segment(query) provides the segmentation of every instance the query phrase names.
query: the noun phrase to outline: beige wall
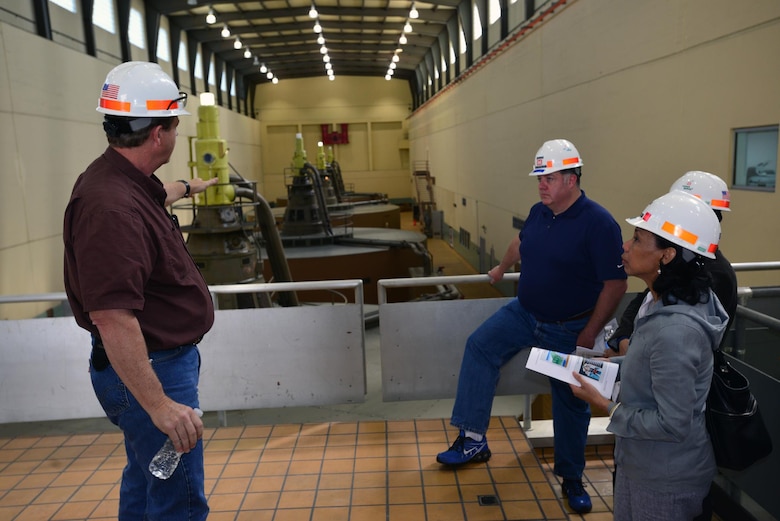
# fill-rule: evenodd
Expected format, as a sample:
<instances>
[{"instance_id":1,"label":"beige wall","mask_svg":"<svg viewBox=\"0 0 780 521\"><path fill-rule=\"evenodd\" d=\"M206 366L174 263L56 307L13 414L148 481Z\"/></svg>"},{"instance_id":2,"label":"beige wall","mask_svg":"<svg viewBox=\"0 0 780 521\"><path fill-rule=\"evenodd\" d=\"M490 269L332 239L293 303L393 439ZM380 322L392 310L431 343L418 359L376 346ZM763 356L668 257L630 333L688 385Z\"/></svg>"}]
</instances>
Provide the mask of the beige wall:
<instances>
[{"instance_id":1,"label":"beige wall","mask_svg":"<svg viewBox=\"0 0 780 521\"><path fill-rule=\"evenodd\" d=\"M626 2L622 0L575 1L457 86L447 90L414 113L408 121L412 161L428 159L446 223L469 231L474 244L482 235L500 258L513 234L512 216L525 217L530 206L538 200L535 181L528 177L536 150L547 139L563 137L574 141L584 159L583 189L613 213L627 238L632 231L623 218L637 215L652 199L666 192L674 180L689 170L707 170L731 182L732 128L777 124L780 120L780 68L777 63L780 40L780 3L773 0L755 0L741 5L723 0L680 0L660 2ZM732 212L724 216L722 249L731 262L780 260L780 219L775 218L780 204L780 193L732 190ZM739 273L740 285L777 285L777 273Z\"/></svg>"},{"instance_id":2,"label":"beige wall","mask_svg":"<svg viewBox=\"0 0 780 521\"><path fill-rule=\"evenodd\" d=\"M45 293L63 291L62 274L62 217L75 179L107 146L101 127L101 115L95 111L100 86L115 63L104 62L16 27L0 22L0 156L5 159L0 175L0 295ZM260 171L260 127L257 120L220 108L221 135L228 141L230 162L242 173ZM196 118L198 102L195 98L187 105L193 116L181 118L178 142L170 163L162 167L156 174L165 181L190 177L188 137L196 135ZM51 303L0 305L0 319L34 316L51 307Z\"/></svg>"},{"instance_id":3,"label":"beige wall","mask_svg":"<svg viewBox=\"0 0 780 521\"><path fill-rule=\"evenodd\" d=\"M412 197L404 121L410 113L411 96L407 82L363 77L337 77L331 82L324 76L319 78L282 80L276 85L268 83L258 86L255 95L255 109L261 125L265 195L269 201L286 197L285 175L289 175L295 146L295 134L301 132L309 162L316 165L317 142L322 140L320 124L348 125L349 144L334 145L334 156L341 168L345 184L352 185L355 192L382 192L393 198Z\"/></svg>"}]
</instances>

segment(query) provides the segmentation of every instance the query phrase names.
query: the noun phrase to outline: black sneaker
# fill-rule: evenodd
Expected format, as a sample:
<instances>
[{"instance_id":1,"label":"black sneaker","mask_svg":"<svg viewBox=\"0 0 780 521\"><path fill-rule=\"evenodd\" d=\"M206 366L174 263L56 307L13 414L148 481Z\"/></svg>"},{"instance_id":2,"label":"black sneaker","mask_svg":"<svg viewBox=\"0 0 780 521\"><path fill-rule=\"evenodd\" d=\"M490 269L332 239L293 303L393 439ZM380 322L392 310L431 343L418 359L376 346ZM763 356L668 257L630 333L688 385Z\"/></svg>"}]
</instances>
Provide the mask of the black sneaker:
<instances>
[{"instance_id":1,"label":"black sneaker","mask_svg":"<svg viewBox=\"0 0 780 521\"><path fill-rule=\"evenodd\" d=\"M464 464L468 462L485 462L492 456L487 444L486 436L482 441L478 442L468 437L466 437L463 430L461 430L458 437L450 448L446 451L438 454L436 459L439 463L450 466L455 466Z\"/></svg>"}]
</instances>

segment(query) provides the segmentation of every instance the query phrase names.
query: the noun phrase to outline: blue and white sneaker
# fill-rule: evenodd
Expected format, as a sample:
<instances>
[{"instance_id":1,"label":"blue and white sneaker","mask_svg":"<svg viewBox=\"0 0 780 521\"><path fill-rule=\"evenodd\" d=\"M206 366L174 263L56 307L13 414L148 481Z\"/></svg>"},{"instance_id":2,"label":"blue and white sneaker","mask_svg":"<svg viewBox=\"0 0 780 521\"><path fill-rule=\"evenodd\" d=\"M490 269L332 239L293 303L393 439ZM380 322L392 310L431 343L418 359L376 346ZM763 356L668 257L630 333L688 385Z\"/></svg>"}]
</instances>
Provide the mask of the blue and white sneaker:
<instances>
[{"instance_id":1,"label":"blue and white sneaker","mask_svg":"<svg viewBox=\"0 0 780 521\"><path fill-rule=\"evenodd\" d=\"M492 456L487 444L486 436L482 441L477 442L471 438L465 436L464 432L462 429L457 438L450 448L446 451L438 454L436 459L439 463L450 466L455 466L464 464L470 462L485 462Z\"/></svg>"},{"instance_id":2,"label":"blue and white sneaker","mask_svg":"<svg viewBox=\"0 0 780 521\"><path fill-rule=\"evenodd\" d=\"M571 509L578 513L582 514L590 512L592 509L592 505L591 498L585 490L581 480L574 480L564 479L562 485L562 496L568 499L568 503Z\"/></svg>"}]
</instances>

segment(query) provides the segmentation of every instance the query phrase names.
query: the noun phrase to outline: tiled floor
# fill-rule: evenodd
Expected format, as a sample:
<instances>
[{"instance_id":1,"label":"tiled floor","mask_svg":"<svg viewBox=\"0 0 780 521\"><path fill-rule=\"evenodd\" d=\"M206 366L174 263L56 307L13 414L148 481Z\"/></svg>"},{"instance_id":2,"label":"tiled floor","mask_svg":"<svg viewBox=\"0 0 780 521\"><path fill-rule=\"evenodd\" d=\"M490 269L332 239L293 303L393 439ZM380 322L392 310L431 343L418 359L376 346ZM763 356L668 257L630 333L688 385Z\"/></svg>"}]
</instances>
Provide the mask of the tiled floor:
<instances>
[{"instance_id":1,"label":"tiled floor","mask_svg":"<svg viewBox=\"0 0 780 521\"><path fill-rule=\"evenodd\" d=\"M429 419L332 423L253 425L207 429L205 435L206 489L211 509L210 521L364 521L391 520L414 521L562 520L581 517L569 513L551 470L551 449L533 450L514 416L492 417L488 437L493 455L488 464L474 464L452 471L435 463L435 454L451 444L455 432L444 419ZM124 461L124 448L118 432L0 438L0 521L86 520L116 520L119 482ZM611 520L611 446L590 446L585 481L594 503L594 512L585 517L589 520Z\"/></svg>"}]
</instances>

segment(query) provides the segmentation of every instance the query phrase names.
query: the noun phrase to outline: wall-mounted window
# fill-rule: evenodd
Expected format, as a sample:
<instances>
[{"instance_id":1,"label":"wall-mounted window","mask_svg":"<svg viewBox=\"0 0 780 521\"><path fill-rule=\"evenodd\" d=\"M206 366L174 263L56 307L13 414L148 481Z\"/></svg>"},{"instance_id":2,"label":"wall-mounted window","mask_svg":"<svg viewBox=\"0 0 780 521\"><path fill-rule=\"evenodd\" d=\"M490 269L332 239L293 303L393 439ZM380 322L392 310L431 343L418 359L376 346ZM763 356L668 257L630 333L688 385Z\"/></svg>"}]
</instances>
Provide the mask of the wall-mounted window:
<instances>
[{"instance_id":1,"label":"wall-mounted window","mask_svg":"<svg viewBox=\"0 0 780 521\"><path fill-rule=\"evenodd\" d=\"M733 187L753 190L774 192L776 184L776 175L778 151L778 125L770 126L736 129L734 131L734 147Z\"/></svg>"},{"instance_id":2,"label":"wall-mounted window","mask_svg":"<svg viewBox=\"0 0 780 521\"><path fill-rule=\"evenodd\" d=\"M170 62L170 44L167 31L164 27L160 27L158 32L157 57L158 59L166 62Z\"/></svg>"},{"instance_id":3,"label":"wall-mounted window","mask_svg":"<svg viewBox=\"0 0 780 521\"><path fill-rule=\"evenodd\" d=\"M128 29L130 43L141 49L146 49L145 34L142 15L137 9L131 7Z\"/></svg>"},{"instance_id":4,"label":"wall-mounted window","mask_svg":"<svg viewBox=\"0 0 780 521\"><path fill-rule=\"evenodd\" d=\"M95 0L93 3L93 24L103 29L112 34L115 34L115 28L114 7L113 0Z\"/></svg>"},{"instance_id":5,"label":"wall-mounted window","mask_svg":"<svg viewBox=\"0 0 780 521\"><path fill-rule=\"evenodd\" d=\"M72 13L76 13L77 12L76 8L76 4L75 0L50 0L50 2L63 8L67 10Z\"/></svg>"}]
</instances>

